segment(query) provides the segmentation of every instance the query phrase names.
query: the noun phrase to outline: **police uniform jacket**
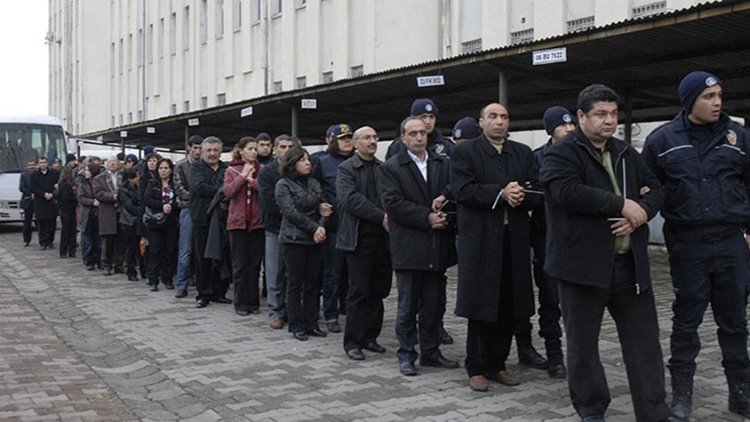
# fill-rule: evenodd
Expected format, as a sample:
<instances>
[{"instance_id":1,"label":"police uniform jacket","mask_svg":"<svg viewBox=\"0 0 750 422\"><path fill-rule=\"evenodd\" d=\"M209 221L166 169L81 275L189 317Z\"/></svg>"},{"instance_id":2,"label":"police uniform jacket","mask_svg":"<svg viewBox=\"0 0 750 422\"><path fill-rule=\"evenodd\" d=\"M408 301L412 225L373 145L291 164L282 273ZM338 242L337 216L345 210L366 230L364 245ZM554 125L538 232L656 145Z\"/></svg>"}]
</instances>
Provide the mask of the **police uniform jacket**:
<instances>
[{"instance_id":1,"label":"police uniform jacket","mask_svg":"<svg viewBox=\"0 0 750 422\"><path fill-rule=\"evenodd\" d=\"M374 203L364 195L368 188L363 160L355 153L352 157L340 164L338 170L339 174L336 180L336 195L338 199L338 204L336 211L339 220L336 243L336 248L351 252L356 250L359 236L359 226L362 219L381 226L385 212L380 201ZM374 157L373 169L375 184L379 185L381 161Z\"/></svg>"},{"instance_id":2,"label":"police uniform jacket","mask_svg":"<svg viewBox=\"0 0 750 422\"><path fill-rule=\"evenodd\" d=\"M451 197L448 187L450 174L449 160L428 150L427 177L426 183L419 170L404 148L384 163L380 169L380 181L383 205L388 217L392 265L394 270L443 271L456 263L455 232L451 226L441 230L432 230L428 220L434 198L443 195Z\"/></svg>"},{"instance_id":3,"label":"police uniform jacket","mask_svg":"<svg viewBox=\"0 0 750 422\"><path fill-rule=\"evenodd\" d=\"M547 149L541 174L546 193L545 200L547 211L547 233L545 271L552 276L571 283L602 288L609 288L615 257L615 238L610 227L615 222L607 218L620 218L625 198L615 194L611 179L601 160L601 154L579 128L574 132ZM648 168L640 154L630 146L616 138L610 138L607 144L619 189L625 196L641 205L650 219L658 212L663 203L664 194L661 185ZM644 224L630 234L630 243L635 265L634 289L638 292L646 290L651 287L647 249L649 234L648 224ZM639 192L645 185L651 190L643 196Z\"/></svg>"},{"instance_id":4,"label":"police uniform jacket","mask_svg":"<svg viewBox=\"0 0 750 422\"><path fill-rule=\"evenodd\" d=\"M478 138L458 144L451 160L451 185L458 207L459 262L456 310L456 315L475 320L498 322L499 312L501 275L503 271L504 237L507 229L511 251L514 318L530 317L534 311L534 303L530 264L530 234L529 211L539 204L540 195L528 193L520 206L513 208L501 199L493 206L500 191L511 181L516 181L523 186L529 181L533 190L540 190L538 179L538 169L535 163L532 150L527 146L511 140L505 140L502 157L483 134ZM506 212L509 225L503 225Z\"/></svg>"},{"instance_id":5,"label":"police uniform jacket","mask_svg":"<svg viewBox=\"0 0 750 422\"><path fill-rule=\"evenodd\" d=\"M718 121L710 127L710 139L699 141L691 136L691 124L687 118L687 114L684 110L670 122L660 127L647 137L643 154L650 168L664 186L666 198L662 213L669 227L685 235L692 231L707 234L721 234L747 227L750 222L750 131L732 121L723 113Z\"/></svg>"}]
</instances>

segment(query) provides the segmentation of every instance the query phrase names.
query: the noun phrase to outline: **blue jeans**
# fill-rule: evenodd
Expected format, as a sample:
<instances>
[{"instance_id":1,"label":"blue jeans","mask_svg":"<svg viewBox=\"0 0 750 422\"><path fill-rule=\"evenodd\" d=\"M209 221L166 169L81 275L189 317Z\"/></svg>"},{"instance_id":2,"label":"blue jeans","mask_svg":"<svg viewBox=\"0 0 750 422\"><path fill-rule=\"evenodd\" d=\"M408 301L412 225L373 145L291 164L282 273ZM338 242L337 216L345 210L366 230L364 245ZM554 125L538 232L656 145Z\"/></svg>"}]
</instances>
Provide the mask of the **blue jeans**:
<instances>
[{"instance_id":1,"label":"blue jeans","mask_svg":"<svg viewBox=\"0 0 750 422\"><path fill-rule=\"evenodd\" d=\"M81 235L81 243L84 265L96 265L100 264L101 258L101 247L100 238L98 234L98 220L95 216L90 215L87 221L87 225Z\"/></svg>"},{"instance_id":2,"label":"blue jeans","mask_svg":"<svg viewBox=\"0 0 750 422\"><path fill-rule=\"evenodd\" d=\"M339 296L339 286L343 276L346 262L344 251L340 250L335 247L336 241L336 232L327 233L326 239L323 245L323 277L322 284L323 306L323 314L326 322L338 322Z\"/></svg>"},{"instance_id":3,"label":"blue jeans","mask_svg":"<svg viewBox=\"0 0 750 422\"><path fill-rule=\"evenodd\" d=\"M193 273L192 268L193 236L193 226L189 208L181 208L179 218L179 230L178 253L176 283L178 289L187 289Z\"/></svg>"},{"instance_id":4,"label":"blue jeans","mask_svg":"<svg viewBox=\"0 0 750 422\"><path fill-rule=\"evenodd\" d=\"M270 231L265 231L265 258L264 265L266 277L267 291L267 303L269 311L269 318L274 319L287 317L286 301L286 273L281 255L280 249L281 245L278 238L278 234Z\"/></svg>"}]
</instances>

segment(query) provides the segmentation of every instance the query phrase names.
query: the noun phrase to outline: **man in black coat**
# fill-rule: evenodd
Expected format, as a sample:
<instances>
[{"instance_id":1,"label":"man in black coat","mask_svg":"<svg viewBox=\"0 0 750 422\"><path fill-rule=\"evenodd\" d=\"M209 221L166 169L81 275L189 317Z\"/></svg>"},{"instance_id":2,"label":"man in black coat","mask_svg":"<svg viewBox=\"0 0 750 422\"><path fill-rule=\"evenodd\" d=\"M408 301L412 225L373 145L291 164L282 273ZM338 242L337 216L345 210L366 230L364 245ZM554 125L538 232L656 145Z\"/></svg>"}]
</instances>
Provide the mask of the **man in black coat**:
<instances>
[{"instance_id":1,"label":"man in black coat","mask_svg":"<svg viewBox=\"0 0 750 422\"><path fill-rule=\"evenodd\" d=\"M31 186L34 197L34 211L36 218L38 230L39 243L43 251L52 248L56 220L58 213L56 203L54 197L55 186L59 179L59 173L49 168L48 167L48 161L46 157L39 157L37 169L31 176Z\"/></svg>"},{"instance_id":2,"label":"man in black coat","mask_svg":"<svg viewBox=\"0 0 750 422\"><path fill-rule=\"evenodd\" d=\"M442 210L450 195L448 191L449 175L448 160L427 150L427 132L421 119L412 116L405 119L401 125L401 135L405 148L389 159L381 168L381 184L383 205L388 216L392 265L396 273L398 292L398 307L396 325L396 334L399 341L398 359L400 372L408 376L418 375L414 363L419 355L415 349L418 336L421 352L420 365L444 368L458 368L458 362L445 358L439 350L440 338L441 296L443 295L445 270L456 263L455 236L449 224L447 214Z\"/></svg>"},{"instance_id":3,"label":"man in black coat","mask_svg":"<svg viewBox=\"0 0 750 422\"><path fill-rule=\"evenodd\" d=\"M27 164L27 168L26 172L22 173L19 180L19 191L22 193L21 197L20 206L24 213L23 235L24 247L28 247L31 241L32 233L32 223L34 215L34 202L31 181L31 177L35 172L37 164L37 160L29 160Z\"/></svg>"},{"instance_id":4,"label":"man in black coat","mask_svg":"<svg viewBox=\"0 0 750 422\"><path fill-rule=\"evenodd\" d=\"M530 229L528 212L536 206L541 199L537 168L532 151L528 146L506 139L510 122L507 109L502 104L492 103L481 109L479 123L483 133L480 137L457 145L451 160L451 186L458 206L459 266L456 314L469 319L468 325L466 366L470 389L477 391L488 391L488 377L505 385L519 385L518 378L506 370L505 364L511 345L515 321L528 319L535 312L530 267Z\"/></svg>"},{"instance_id":5,"label":"man in black coat","mask_svg":"<svg viewBox=\"0 0 750 422\"><path fill-rule=\"evenodd\" d=\"M599 358L598 340L604 309L608 309L617 327L637 421L662 421L671 414L665 400L663 359L659 341L658 324L647 255L648 227L645 223L658 212L664 201L663 189L642 158L632 147L612 136L617 128L618 98L614 91L603 85L591 85L579 93L577 116L580 125L576 131L547 149L542 175L546 196L548 230L545 271L557 280L561 307L565 325L568 360L568 381L573 405L582 419L602 422L610 400L605 374Z\"/></svg>"},{"instance_id":6,"label":"man in black coat","mask_svg":"<svg viewBox=\"0 0 750 422\"><path fill-rule=\"evenodd\" d=\"M198 293L196 299L196 308L205 308L210 301L228 304L233 302L225 296L229 286L223 282L220 275L220 268L213 263L211 259L205 257L205 253L208 239L209 220L208 209L216 193L223 187L223 174L227 165L220 160L222 148L222 143L220 139L210 135L202 141L201 148L201 159L192 163L189 176L190 196L189 204L191 217L194 228L194 249L197 270L196 277L196 288Z\"/></svg>"},{"instance_id":7,"label":"man in black coat","mask_svg":"<svg viewBox=\"0 0 750 422\"><path fill-rule=\"evenodd\" d=\"M347 321L344 334L344 349L351 360L364 360L362 349L382 354L386 350L377 343L377 337L381 334L384 312L383 300L389 295L392 283L392 274L390 252L388 246L388 218L382 206L378 190L379 170L383 163L374 156L377 150L378 135L373 128L366 126L356 130L353 135L355 154L338 166L338 176L336 180L336 196L338 200L338 208L335 212L339 219L336 243L336 248L346 252L346 262L348 266L348 286Z\"/></svg>"}]
</instances>

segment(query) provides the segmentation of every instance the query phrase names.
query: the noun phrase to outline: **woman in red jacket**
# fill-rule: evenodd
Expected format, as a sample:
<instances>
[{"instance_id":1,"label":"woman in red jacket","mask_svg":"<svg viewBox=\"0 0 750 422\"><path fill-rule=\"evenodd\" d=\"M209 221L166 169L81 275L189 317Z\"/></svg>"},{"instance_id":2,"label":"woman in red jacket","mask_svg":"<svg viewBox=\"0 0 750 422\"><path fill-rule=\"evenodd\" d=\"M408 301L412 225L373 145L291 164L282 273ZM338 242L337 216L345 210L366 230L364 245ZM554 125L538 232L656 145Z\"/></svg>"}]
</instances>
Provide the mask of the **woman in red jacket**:
<instances>
[{"instance_id":1,"label":"woman in red jacket","mask_svg":"<svg viewBox=\"0 0 750 422\"><path fill-rule=\"evenodd\" d=\"M261 220L262 213L256 177L260 170L261 165L257 161L257 140L252 137L242 137L233 150L233 159L225 173L223 190L226 197L230 199L227 226L231 248L235 312L242 316L259 313L259 274L264 251L264 230Z\"/></svg>"}]
</instances>

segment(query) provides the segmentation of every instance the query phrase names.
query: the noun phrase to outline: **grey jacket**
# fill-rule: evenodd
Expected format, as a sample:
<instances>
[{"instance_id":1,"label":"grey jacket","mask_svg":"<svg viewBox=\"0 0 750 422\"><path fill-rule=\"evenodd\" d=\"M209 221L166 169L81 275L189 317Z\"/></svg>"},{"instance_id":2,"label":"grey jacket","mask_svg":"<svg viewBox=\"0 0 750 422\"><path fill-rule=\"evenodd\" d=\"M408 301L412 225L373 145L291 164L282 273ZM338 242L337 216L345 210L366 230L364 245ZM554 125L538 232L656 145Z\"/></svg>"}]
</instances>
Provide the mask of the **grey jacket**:
<instances>
[{"instance_id":1,"label":"grey jacket","mask_svg":"<svg viewBox=\"0 0 750 422\"><path fill-rule=\"evenodd\" d=\"M178 207L181 208L189 208L190 195L189 182L190 171L193 161L189 156L178 161L175 165L173 179Z\"/></svg>"},{"instance_id":2,"label":"grey jacket","mask_svg":"<svg viewBox=\"0 0 750 422\"><path fill-rule=\"evenodd\" d=\"M313 236L318 227L324 225L318 212L319 205L322 201L322 190L318 181L311 177L294 179L286 177L282 177L275 186L275 195L276 201L282 214L282 220L278 239L282 243L305 244L310 245L314 244Z\"/></svg>"},{"instance_id":3,"label":"grey jacket","mask_svg":"<svg viewBox=\"0 0 750 422\"><path fill-rule=\"evenodd\" d=\"M356 153L351 157L338 166L338 175L336 183L336 194L338 201L337 213L339 220L336 243L336 248L346 251L354 251L357 246L360 220L369 221L376 225L381 225L385 214L380 200L374 203L365 196L367 189L367 181L363 169L364 163ZM376 184L378 184L381 161L375 158L374 171Z\"/></svg>"}]
</instances>

